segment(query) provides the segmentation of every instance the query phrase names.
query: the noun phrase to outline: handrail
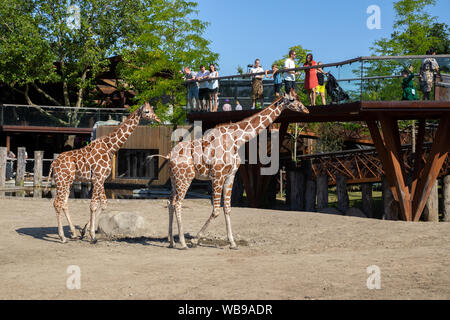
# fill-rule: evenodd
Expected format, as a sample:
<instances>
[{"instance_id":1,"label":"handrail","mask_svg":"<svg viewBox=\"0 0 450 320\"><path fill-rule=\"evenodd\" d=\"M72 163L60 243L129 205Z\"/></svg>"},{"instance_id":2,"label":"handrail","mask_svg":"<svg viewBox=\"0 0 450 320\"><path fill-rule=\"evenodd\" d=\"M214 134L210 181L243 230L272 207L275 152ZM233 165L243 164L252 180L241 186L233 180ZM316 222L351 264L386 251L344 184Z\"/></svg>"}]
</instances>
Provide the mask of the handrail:
<instances>
[{"instance_id":1,"label":"handrail","mask_svg":"<svg viewBox=\"0 0 450 320\"><path fill-rule=\"evenodd\" d=\"M128 111L128 109L120 108L103 108L83 107L78 107L62 106L58 106L38 105L33 105L13 104L1 104L0 102L0 107L18 107L37 108L58 109L76 110L101 111Z\"/></svg>"},{"instance_id":2,"label":"handrail","mask_svg":"<svg viewBox=\"0 0 450 320\"><path fill-rule=\"evenodd\" d=\"M280 73L305 70L323 68L340 66L357 62L369 61L382 60L401 60L418 59L433 58L437 59L442 58L450 58L449 54L444 55L421 55L399 56L363 56L359 57L338 62L318 65L306 67L300 67L288 69L281 69L277 71ZM185 83L196 82L202 82L216 80L231 79L236 78L251 77L259 75L265 75L266 72L261 72L257 73L237 74L236 75L224 76L217 77L198 80L193 79L185 80ZM271 74L273 73L270 69L267 73Z\"/></svg>"}]
</instances>

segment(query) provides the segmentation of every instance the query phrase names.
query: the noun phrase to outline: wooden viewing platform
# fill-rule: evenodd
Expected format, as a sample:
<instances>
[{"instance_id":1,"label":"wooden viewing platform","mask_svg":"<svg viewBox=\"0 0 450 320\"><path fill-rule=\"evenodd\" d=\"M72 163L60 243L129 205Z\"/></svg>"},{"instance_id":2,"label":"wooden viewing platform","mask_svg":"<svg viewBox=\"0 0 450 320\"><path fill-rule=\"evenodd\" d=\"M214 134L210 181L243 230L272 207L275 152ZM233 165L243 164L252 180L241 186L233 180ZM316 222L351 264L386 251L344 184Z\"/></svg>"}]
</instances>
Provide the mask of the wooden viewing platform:
<instances>
[{"instance_id":1,"label":"wooden viewing platform","mask_svg":"<svg viewBox=\"0 0 450 320\"><path fill-rule=\"evenodd\" d=\"M285 136L289 123L312 122L339 122L364 121L367 125L395 199L399 203L402 217L405 221L418 221L421 215L432 187L437 178L450 150L450 101L359 101L350 103L307 107L310 113L306 114L285 110L275 122L280 123L280 140ZM402 155L400 136L397 120L418 120L418 132L415 149L422 152L416 152L411 187L406 184L405 164ZM212 113L189 113L186 118L191 122L202 121L202 129L207 130L221 123L234 122L239 121L258 112L258 110L246 110ZM241 171L245 189L249 198L257 198L262 189L256 186L260 185L265 186L268 181L266 177L259 176L259 170L245 169L241 166ZM439 120L439 125L425 161L422 154L425 132L425 121L432 119Z\"/></svg>"}]
</instances>

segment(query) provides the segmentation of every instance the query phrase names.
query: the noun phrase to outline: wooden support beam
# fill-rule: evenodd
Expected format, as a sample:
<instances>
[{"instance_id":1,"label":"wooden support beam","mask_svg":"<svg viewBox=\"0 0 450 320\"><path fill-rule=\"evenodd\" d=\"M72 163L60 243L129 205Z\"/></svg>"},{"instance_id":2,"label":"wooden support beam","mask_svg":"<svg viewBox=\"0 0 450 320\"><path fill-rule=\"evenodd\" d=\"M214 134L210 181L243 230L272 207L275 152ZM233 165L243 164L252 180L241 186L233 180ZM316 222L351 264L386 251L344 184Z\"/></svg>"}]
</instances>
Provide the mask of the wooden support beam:
<instances>
[{"instance_id":1,"label":"wooden support beam","mask_svg":"<svg viewBox=\"0 0 450 320\"><path fill-rule=\"evenodd\" d=\"M383 133L383 136L388 156L388 161L393 169L394 181L398 197L398 201L400 205L401 213L403 217L406 221L412 221L412 205L410 197L410 192L405 182L404 162L400 152L400 141L397 123L396 120L389 117L383 116L380 121Z\"/></svg>"},{"instance_id":2,"label":"wooden support beam","mask_svg":"<svg viewBox=\"0 0 450 320\"><path fill-rule=\"evenodd\" d=\"M411 198L413 199L415 194L416 186L417 188L417 183L419 179L419 175L423 167L422 155L423 151L423 146L425 134L425 122L424 118L419 120L419 125L417 138L416 143L414 159L414 168L413 175L412 179L413 179L411 187Z\"/></svg>"},{"instance_id":3,"label":"wooden support beam","mask_svg":"<svg viewBox=\"0 0 450 320\"><path fill-rule=\"evenodd\" d=\"M414 221L419 221L428 197L430 192L442 166L445 161L450 148L450 138L449 140L450 132L450 116L445 114L441 119L429 154L427 158L425 166L419 174L419 180L416 188L412 206L413 212L413 217Z\"/></svg>"},{"instance_id":4,"label":"wooden support beam","mask_svg":"<svg viewBox=\"0 0 450 320\"><path fill-rule=\"evenodd\" d=\"M394 172L393 166L389 160L388 153L376 122L371 120L366 122L368 126L371 136L384 169L386 178L390 186L394 199L398 202L398 197L397 192L395 187Z\"/></svg>"}]
</instances>

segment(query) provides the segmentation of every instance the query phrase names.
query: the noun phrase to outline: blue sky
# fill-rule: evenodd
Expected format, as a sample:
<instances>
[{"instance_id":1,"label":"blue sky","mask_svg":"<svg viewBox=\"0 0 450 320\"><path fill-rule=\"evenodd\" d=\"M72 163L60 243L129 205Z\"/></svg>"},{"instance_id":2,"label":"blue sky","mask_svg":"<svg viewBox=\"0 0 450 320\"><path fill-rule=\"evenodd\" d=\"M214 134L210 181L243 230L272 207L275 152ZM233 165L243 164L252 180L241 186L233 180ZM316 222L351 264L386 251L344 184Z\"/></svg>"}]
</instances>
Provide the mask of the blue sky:
<instances>
[{"instance_id":1,"label":"blue sky","mask_svg":"<svg viewBox=\"0 0 450 320\"><path fill-rule=\"evenodd\" d=\"M316 61L329 62L335 62L359 56L370 55L370 47L375 40L390 36L394 18L393 1L387 0L323 0L319 1L293 0L198 0L199 18L210 23L205 35L212 42L211 49L219 54L220 75L236 74L236 69L239 64L244 68L256 58L260 58L264 68L269 68L272 62L280 58L287 53L289 47L299 44L313 52ZM436 6L429 9L430 14L438 17L438 22L444 22L450 25L450 0L437 0ZM366 11L370 5L378 5L381 10L381 29L368 30L366 23L369 16Z\"/></svg>"}]
</instances>

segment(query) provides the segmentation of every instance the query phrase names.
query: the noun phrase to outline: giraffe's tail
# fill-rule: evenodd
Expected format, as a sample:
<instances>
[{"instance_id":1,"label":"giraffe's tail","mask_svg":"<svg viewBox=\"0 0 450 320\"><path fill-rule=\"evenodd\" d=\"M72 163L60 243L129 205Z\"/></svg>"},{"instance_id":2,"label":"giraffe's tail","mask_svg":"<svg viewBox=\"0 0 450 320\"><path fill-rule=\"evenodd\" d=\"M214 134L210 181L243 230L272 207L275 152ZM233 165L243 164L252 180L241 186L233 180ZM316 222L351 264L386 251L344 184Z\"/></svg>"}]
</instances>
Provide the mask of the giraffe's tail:
<instances>
[{"instance_id":1,"label":"giraffe's tail","mask_svg":"<svg viewBox=\"0 0 450 320\"><path fill-rule=\"evenodd\" d=\"M155 157L159 157L163 158L167 160L169 159L169 155L165 156L161 155L157 154L159 155L151 155L146 157L145 164L146 164L150 161Z\"/></svg>"},{"instance_id":2,"label":"giraffe's tail","mask_svg":"<svg viewBox=\"0 0 450 320\"><path fill-rule=\"evenodd\" d=\"M47 181L46 185L44 189L44 193L48 191L49 185L49 181L51 180L53 168L53 161L52 164L50 166L49 175L48 173Z\"/></svg>"}]
</instances>

